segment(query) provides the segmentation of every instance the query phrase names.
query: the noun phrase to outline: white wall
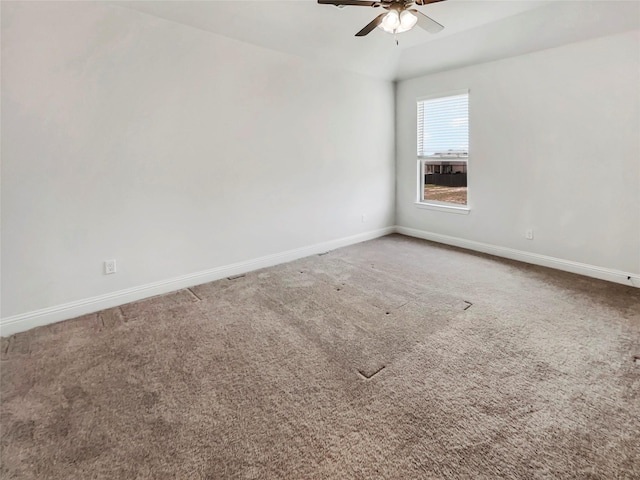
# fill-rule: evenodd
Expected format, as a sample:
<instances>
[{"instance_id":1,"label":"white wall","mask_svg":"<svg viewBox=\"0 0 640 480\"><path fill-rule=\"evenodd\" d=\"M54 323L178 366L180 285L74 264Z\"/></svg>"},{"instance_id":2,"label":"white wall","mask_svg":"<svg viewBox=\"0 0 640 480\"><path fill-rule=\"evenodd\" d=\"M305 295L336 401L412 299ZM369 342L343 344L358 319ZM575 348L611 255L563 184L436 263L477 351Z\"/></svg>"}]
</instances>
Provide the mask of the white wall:
<instances>
[{"instance_id":1,"label":"white wall","mask_svg":"<svg viewBox=\"0 0 640 480\"><path fill-rule=\"evenodd\" d=\"M89 2L2 2L2 318L13 316L242 261L394 225L394 187L393 84L313 65L295 57L270 51L123 8ZM103 259L117 258L119 273L108 276L102 274Z\"/></svg>"},{"instance_id":2,"label":"white wall","mask_svg":"<svg viewBox=\"0 0 640 480\"><path fill-rule=\"evenodd\" d=\"M640 32L632 31L503 60L399 82L397 89L397 224L403 227L624 272L640 273ZM414 204L416 193L416 97L462 89L470 89L469 216L418 209ZM534 228L534 241L523 238L526 228Z\"/></svg>"}]
</instances>

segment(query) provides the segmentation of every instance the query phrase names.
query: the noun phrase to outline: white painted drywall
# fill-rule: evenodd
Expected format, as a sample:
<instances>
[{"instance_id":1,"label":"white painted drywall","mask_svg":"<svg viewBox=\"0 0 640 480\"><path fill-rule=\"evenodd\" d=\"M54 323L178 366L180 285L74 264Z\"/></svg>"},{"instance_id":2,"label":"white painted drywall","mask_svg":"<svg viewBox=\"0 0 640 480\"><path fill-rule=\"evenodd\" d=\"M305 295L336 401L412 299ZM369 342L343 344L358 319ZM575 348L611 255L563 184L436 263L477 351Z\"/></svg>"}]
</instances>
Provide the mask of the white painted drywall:
<instances>
[{"instance_id":1,"label":"white painted drywall","mask_svg":"<svg viewBox=\"0 0 640 480\"><path fill-rule=\"evenodd\" d=\"M296 57L271 51L117 6L86 2L2 2L2 314L3 318L349 236L394 225L394 106L392 83L317 66ZM101 266L104 259L117 259L118 274L105 276Z\"/></svg>"},{"instance_id":2,"label":"white painted drywall","mask_svg":"<svg viewBox=\"0 0 640 480\"><path fill-rule=\"evenodd\" d=\"M397 129L397 225L405 227L631 273L640 273L640 32L632 31L512 58L399 82L396 95ZM469 215L459 215L416 208L414 204L416 197L416 97L461 90L470 89ZM524 233L527 228L534 228L534 240L525 240Z\"/></svg>"}]
</instances>

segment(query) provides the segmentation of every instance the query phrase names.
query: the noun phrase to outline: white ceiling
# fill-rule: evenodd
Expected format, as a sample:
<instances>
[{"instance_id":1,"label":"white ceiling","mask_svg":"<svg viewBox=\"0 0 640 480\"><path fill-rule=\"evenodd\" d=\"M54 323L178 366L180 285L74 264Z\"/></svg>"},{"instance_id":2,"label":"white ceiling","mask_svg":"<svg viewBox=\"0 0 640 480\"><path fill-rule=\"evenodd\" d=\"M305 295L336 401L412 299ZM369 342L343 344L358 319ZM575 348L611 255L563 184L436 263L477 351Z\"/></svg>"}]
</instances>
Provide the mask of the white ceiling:
<instances>
[{"instance_id":1,"label":"white ceiling","mask_svg":"<svg viewBox=\"0 0 640 480\"><path fill-rule=\"evenodd\" d=\"M111 2L139 11L270 49L302 57L320 63L383 79L396 80L507 57L633 29L640 28L640 2L636 0L450 0L417 8L446 27L442 32L432 35L417 27L397 36L400 44L396 46L393 36L377 29L367 36L359 38L353 35L375 17L381 10L367 7L353 7L337 8L331 5L318 5L316 0L301 0L165 1L148 0Z\"/></svg>"}]
</instances>

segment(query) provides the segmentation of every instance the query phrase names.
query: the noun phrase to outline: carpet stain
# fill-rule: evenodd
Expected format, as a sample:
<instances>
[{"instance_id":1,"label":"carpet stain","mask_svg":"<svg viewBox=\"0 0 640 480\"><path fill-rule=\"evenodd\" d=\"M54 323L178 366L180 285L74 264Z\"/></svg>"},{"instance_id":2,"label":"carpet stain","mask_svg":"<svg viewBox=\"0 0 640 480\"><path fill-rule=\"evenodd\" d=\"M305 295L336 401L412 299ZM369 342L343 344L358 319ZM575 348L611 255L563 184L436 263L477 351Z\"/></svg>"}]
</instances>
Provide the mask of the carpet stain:
<instances>
[{"instance_id":1,"label":"carpet stain","mask_svg":"<svg viewBox=\"0 0 640 480\"><path fill-rule=\"evenodd\" d=\"M166 438L168 434L172 433L176 430L176 426L172 425L172 424L161 417L156 417L148 423L150 430L152 435L159 438Z\"/></svg>"},{"instance_id":2,"label":"carpet stain","mask_svg":"<svg viewBox=\"0 0 640 480\"><path fill-rule=\"evenodd\" d=\"M5 434L10 437L12 441L17 442L29 442L33 440L36 425L35 421L31 420L18 420L10 424L7 432Z\"/></svg>"},{"instance_id":3,"label":"carpet stain","mask_svg":"<svg viewBox=\"0 0 640 480\"><path fill-rule=\"evenodd\" d=\"M150 392L144 392L141 401L142 405L149 411L159 403L160 399L160 394L154 390Z\"/></svg>"},{"instance_id":4,"label":"carpet stain","mask_svg":"<svg viewBox=\"0 0 640 480\"><path fill-rule=\"evenodd\" d=\"M62 459L69 464L80 464L95 459L104 453L105 449L105 445L99 441L94 441L86 445L74 446L70 449L65 451Z\"/></svg>"},{"instance_id":5,"label":"carpet stain","mask_svg":"<svg viewBox=\"0 0 640 480\"><path fill-rule=\"evenodd\" d=\"M68 408L59 408L56 412L49 416L47 428L49 438L59 441L67 437L71 433L70 413Z\"/></svg>"},{"instance_id":6,"label":"carpet stain","mask_svg":"<svg viewBox=\"0 0 640 480\"><path fill-rule=\"evenodd\" d=\"M73 404L74 402L84 400L88 398L88 393L79 386L75 385L73 386L67 386L63 387L63 395L69 404Z\"/></svg>"}]
</instances>

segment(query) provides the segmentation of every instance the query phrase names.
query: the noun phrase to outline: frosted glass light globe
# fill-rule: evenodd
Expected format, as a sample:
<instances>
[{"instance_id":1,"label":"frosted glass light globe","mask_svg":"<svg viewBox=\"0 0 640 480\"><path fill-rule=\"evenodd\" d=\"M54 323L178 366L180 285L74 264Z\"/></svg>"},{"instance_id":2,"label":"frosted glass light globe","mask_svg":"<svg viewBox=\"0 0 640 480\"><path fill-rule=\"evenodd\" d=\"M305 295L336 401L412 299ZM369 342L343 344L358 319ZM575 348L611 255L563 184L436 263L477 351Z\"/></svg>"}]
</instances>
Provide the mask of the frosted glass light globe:
<instances>
[{"instance_id":1,"label":"frosted glass light globe","mask_svg":"<svg viewBox=\"0 0 640 480\"><path fill-rule=\"evenodd\" d=\"M382 26L384 30L391 33L397 29L400 25L400 19L398 14L396 10L392 10L382 19Z\"/></svg>"},{"instance_id":2,"label":"frosted glass light globe","mask_svg":"<svg viewBox=\"0 0 640 480\"><path fill-rule=\"evenodd\" d=\"M417 22L417 17L410 12L406 10L401 12L399 17L400 21L400 28L397 28L399 32L401 27L403 31L407 31L414 27Z\"/></svg>"}]
</instances>

